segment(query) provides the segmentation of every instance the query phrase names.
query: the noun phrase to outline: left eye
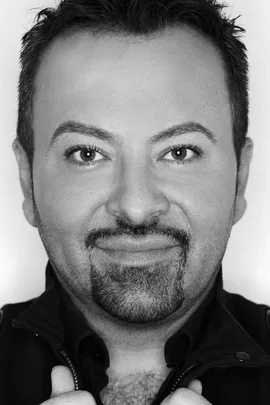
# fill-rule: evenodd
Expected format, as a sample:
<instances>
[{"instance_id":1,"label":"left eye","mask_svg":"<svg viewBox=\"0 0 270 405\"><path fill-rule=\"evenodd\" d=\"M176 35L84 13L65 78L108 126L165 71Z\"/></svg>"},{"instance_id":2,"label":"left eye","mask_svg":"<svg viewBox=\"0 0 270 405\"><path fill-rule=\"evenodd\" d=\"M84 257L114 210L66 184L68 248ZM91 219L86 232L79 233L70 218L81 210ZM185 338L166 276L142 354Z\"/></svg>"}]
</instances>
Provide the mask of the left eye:
<instances>
[{"instance_id":1,"label":"left eye","mask_svg":"<svg viewBox=\"0 0 270 405\"><path fill-rule=\"evenodd\" d=\"M173 147L169 149L163 157L167 155L167 154L171 154L171 155L173 159L164 159L170 161L177 164L182 162L189 161L193 159L194 155L200 155L200 149L194 146L188 145L189 146L185 146Z\"/></svg>"}]
</instances>

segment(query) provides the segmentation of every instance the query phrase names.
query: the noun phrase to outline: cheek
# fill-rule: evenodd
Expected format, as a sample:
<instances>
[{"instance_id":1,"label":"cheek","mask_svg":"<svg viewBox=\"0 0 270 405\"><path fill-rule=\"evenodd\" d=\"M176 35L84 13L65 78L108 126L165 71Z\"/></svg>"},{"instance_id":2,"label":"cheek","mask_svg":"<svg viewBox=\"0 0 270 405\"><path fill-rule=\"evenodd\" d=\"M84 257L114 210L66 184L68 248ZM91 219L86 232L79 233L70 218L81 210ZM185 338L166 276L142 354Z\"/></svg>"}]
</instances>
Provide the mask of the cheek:
<instances>
[{"instance_id":1,"label":"cheek","mask_svg":"<svg viewBox=\"0 0 270 405\"><path fill-rule=\"evenodd\" d=\"M218 231L224 231L225 226L227 230L228 221L230 221L231 211L234 204L235 197L236 177L231 171L226 169L222 170L201 171L188 179L182 187L185 192L179 194L180 198L179 203L183 205L185 211L192 229L196 231L195 234L207 233L210 229Z\"/></svg>"},{"instance_id":2,"label":"cheek","mask_svg":"<svg viewBox=\"0 0 270 405\"><path fill-rule=\"evenodd\" d=\"M77 185L75 178L73 181L70 177L62 176L54 177L53 181L43 176L43 182L35 182L39 185L35 189L35 198L41 219L51 233L57 231L67 233L76 233L76 230L81 229L81 226L87 226L87 222L91 216L92 209L95 204L95 194L97 198L97 194L92 191L94 189L86 184Z\"/></svg>"}]
</instances>

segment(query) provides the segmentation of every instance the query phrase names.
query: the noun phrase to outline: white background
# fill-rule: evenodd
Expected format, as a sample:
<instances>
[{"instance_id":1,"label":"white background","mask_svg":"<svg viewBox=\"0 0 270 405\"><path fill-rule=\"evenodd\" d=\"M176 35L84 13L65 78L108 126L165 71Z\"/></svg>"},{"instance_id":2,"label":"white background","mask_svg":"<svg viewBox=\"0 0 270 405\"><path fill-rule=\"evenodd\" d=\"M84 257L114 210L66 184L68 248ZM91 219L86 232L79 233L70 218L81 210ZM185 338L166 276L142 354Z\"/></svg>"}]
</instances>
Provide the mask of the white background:
<instances>
[{"instance_id":1,"label":"white background","mask_svg":"<svg viewBox=\"0 0 270 405\"><path fill-rule=\"evenodd\" d=\"M270 0L227 0L231 3L227 13L234 17L242 13L239 23L247 29L245 41L249 51L250 69L250 78L251 110L249 135L256 143L247 192L248 208L244 218L234 227L223 263L224 283L226 289L240 294L253 301L270 305L270 270L268 262L268 252L270 248L270 119ZM23 196L20 187L17 165L11 146L12 142L16 135L17 91L17 83L19 71L19 59L20 39L23 33L30 28L37 10L32 9L56 5L54 0L0 0L1 7L0 22L0 124L1 131L0 186L0 306L8 302L16 302L29 299L41 293L44 289L45 271L47 256L39 237L37 229L30 226L23 215L22 206Z\"/></svg>"}]
</instances>

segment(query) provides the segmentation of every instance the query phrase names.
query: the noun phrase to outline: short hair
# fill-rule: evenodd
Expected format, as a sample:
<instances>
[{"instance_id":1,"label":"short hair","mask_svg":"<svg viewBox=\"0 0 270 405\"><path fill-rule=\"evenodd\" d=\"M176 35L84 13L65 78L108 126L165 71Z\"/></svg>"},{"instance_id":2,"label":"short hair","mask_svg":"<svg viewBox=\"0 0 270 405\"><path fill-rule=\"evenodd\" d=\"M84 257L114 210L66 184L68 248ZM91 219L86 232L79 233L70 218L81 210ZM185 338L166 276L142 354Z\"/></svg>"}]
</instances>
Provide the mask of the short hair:
<instances>
[{"instance_id":1,"label":"short hair","mask_svg":"<svg viewBox=\"0 0 270 405\"><path fill-rule=\"evenodd\" d=\"M33 97L35 93L35 80L41 61L42 57L49 46L56 38L70 31L87 29L98 34L111 34L140 37L147 37L161 33L167 28L186 25L196 29L209 40L218 50L223 62L224 66L232 117L232 125L233 141L238 169L242 149L247 134L249 105L248 94L248 67L247 50L240 37L246 30L235 23L238 17L233 19L227 18L224 11L227 6L219 3L215 0L62 0L56 8L46 8L37 13L35 25L22 37L22 47L20 57L21 68L18 87L19 93L18 119L17 126L17 137L26 153L32 172L34 149L33 116Z\"/></svg>"}]
</instances>

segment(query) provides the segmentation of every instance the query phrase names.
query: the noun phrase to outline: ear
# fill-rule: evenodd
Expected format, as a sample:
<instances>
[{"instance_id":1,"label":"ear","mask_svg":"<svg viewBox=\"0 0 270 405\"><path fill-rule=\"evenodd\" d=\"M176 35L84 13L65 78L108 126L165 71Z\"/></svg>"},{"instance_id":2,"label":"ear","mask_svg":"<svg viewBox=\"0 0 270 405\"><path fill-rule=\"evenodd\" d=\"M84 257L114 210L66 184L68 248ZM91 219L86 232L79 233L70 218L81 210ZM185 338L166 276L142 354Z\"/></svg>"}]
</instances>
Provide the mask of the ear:
<instances>
[{"instance_id":1,"label":"ear","mask_svg":"<svg viewBox=\"0 0 270 405\"><path fill-rule=\"evenodd\" d=\"M252 159L253 153L253 142L250 138L246 138L245 143L243 147L241 152L240 163L238 173L238 183L235 201L235 208L234 215L233 224L237 223L242 217L246 210L247 202L246 204L245 194L249 173L250 164Z\"/></svg>"},{"instance_id":2,"label":"ear","mask_svg":"<svg viewBox=\"0 0 270 405\"><path fill-rule=\"evenodd\" d=\"M36 218L34 203L31 177L31 170L26 153L19 141L17 137L12 144L12 148L14 152L18 166L19 170L20 182L24 197L23 205L23 210L25 217L31 226L38 227L38 222Z\"/></svg>"}]
</instances>

